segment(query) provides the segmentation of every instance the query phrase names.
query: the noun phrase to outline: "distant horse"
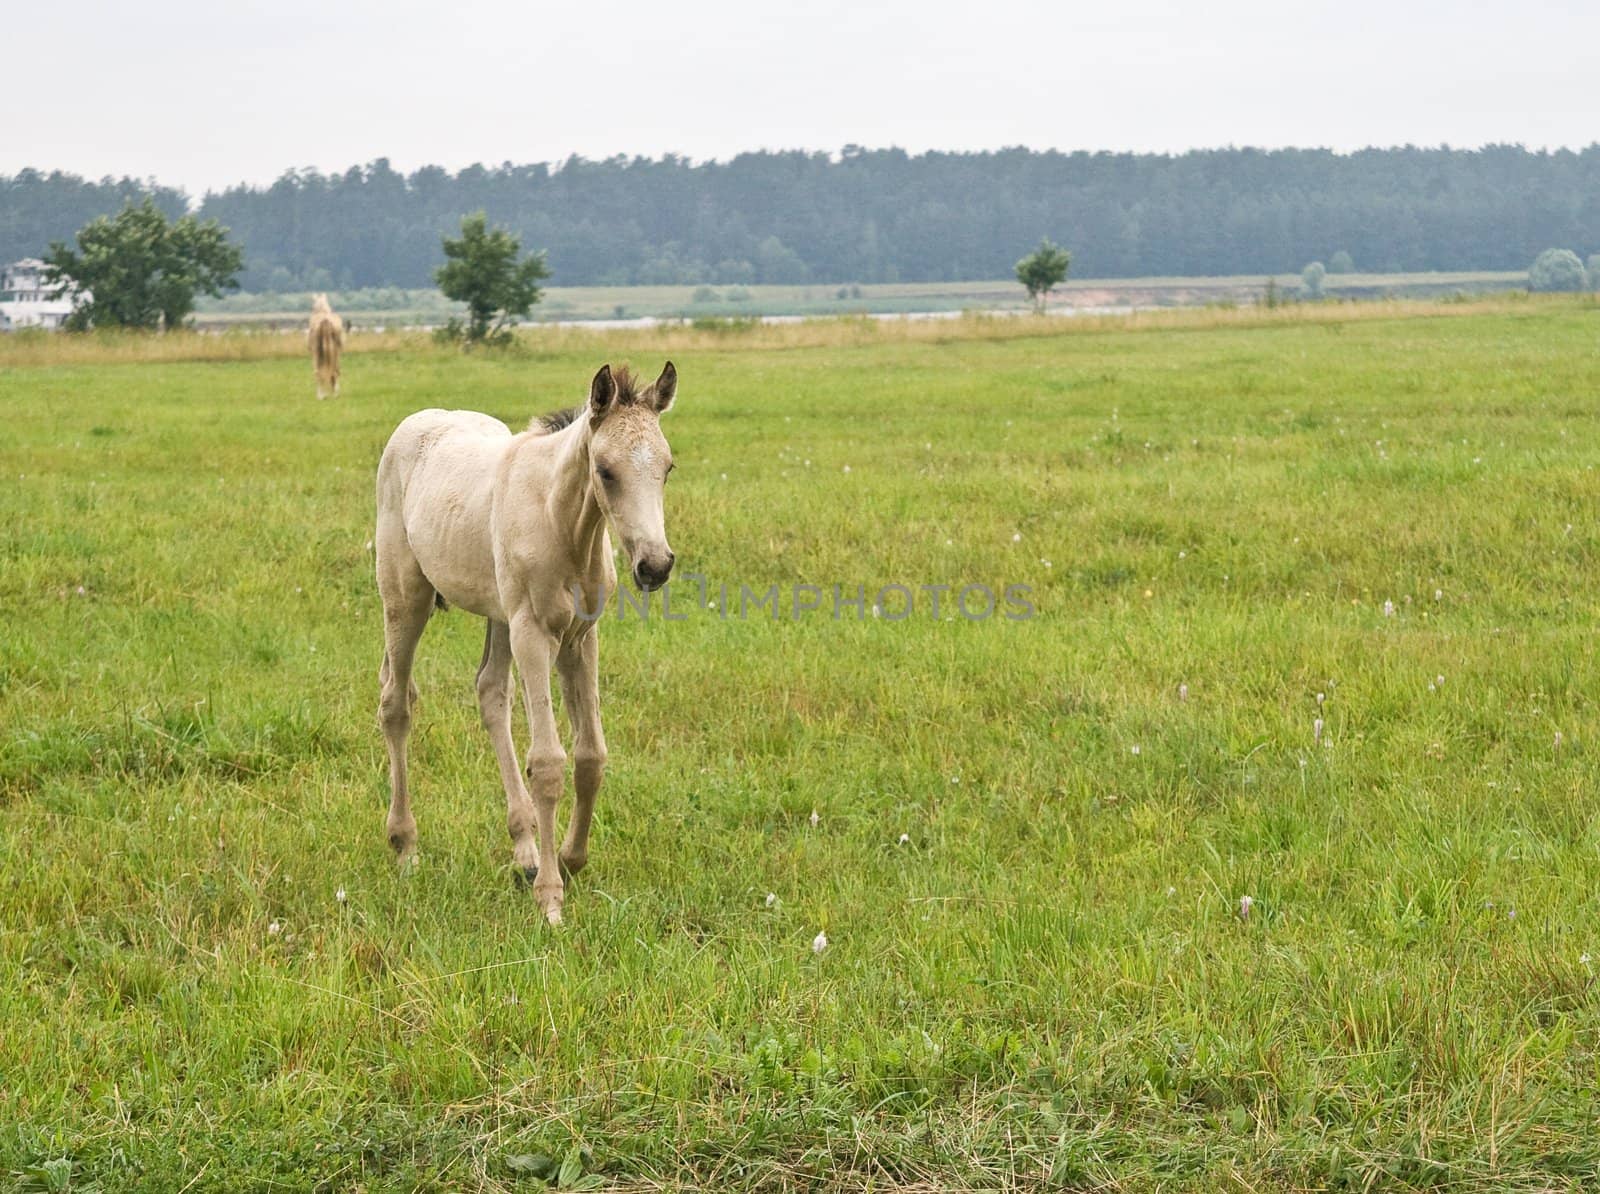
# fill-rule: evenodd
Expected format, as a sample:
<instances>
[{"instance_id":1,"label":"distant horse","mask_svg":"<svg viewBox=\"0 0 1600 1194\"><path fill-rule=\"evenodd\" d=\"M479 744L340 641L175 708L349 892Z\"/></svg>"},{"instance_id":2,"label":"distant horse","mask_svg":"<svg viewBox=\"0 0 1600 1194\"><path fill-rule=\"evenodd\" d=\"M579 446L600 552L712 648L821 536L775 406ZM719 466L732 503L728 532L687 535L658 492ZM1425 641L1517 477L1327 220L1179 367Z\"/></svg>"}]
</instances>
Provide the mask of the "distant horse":
<instances>
[{"instance_id":1,"label":"distant horse","mask_svg":"<svg viewBox=\"0 0 1600 1194\"><path fill-rule=\"evenodd\" d=\"M330 392L336 396L339 391L340 369L340 355L344 340L344 326L339 316L331 310L326 294L318 293L314 298L308 338L315 371L318 399L325 399Z\"/></svg>"},{"instance_id":2,"label":"distant horse","mask_svg":"<svg viewBox=\"0 0 1600 1194\"><path fill-rule=\"evenodd\" d=\"M674 401L677 374L669 361L657 381L641 389L627 370L603 366L592 379L587 404L538 419L519 435L485 413L429 409L401 421L384 449L377 473L376 569L384 616L385 652L380 671L380 721L389 754L391 793L387 822L389 842L403 862L414 854L417 832L408 789L406 743L417 693L411 678L415 648L434 609L454 605L487 619L486 638L476 683L482 722L489 735L505 791L513 857L550 924L560 924L566 875L584 867L591 819L607 756L598 701L598 614L617 586L608 524L620 540L636 584L647 592L665 583L675 562L664 529L664 485L673 460L658 420ZM555 820L566 763L553 711L548 675L557 669L574 739L576 801L564 840L557 852ZM531 739L523 768L519 769L511 731L511 666L514 659L521 678Z\"/></svg>"}]
</instances>

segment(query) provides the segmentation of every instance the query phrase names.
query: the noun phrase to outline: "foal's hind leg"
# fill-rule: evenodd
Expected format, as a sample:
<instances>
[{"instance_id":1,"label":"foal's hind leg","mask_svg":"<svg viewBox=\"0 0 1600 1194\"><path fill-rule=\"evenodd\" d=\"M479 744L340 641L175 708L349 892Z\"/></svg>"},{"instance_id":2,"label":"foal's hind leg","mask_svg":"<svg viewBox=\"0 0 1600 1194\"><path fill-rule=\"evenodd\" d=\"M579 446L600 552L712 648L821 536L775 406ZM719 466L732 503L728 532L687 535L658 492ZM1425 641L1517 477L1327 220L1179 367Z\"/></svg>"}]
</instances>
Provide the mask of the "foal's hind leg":
<instances>
[{"instance_id":1,"label":"foal's hind leg","mask_svg":"<svg viewBox=\"0 0 1600 1194\"><path fill-rule=\"evenodd\" d=\"M477 688L482 722L489 736L499 768L507 802L507 827L512 840L514 861L529 882L536 881L538 869L538 845L534 830L536 819L534 807L523 781L511 733L511 676L512 654L509 625L489 618L482 660L477 675Z\"/></svg>"},{"instance_id":2,"label":"foal's hind leg","mask_svg":"<svg viewBox=\"0 0 1600 1194\"><path fill-rule=\"evenodd\" d=\"M385 652L380 672L379 720L385 737L390 766L391 798L387 821L388 839L402 862L414 856L417 829L410 805L406 745L418 692L411 678L415 649L434 605L435 591L408 554L388 568L389 561L380 558L380 591L384 604Z\"/></svg>"}]
</instances>

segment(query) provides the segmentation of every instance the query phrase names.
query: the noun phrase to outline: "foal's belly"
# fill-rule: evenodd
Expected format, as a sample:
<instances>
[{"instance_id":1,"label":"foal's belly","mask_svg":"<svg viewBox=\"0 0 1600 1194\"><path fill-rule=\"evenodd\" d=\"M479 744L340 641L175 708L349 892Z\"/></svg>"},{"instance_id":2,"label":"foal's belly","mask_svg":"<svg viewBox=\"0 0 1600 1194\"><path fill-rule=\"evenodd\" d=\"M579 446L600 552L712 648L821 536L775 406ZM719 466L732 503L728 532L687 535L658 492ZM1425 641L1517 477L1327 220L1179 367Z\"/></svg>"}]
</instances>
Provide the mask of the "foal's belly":
<instances>
[{"instance_id":1,"label":"foal's belly","mask_svg":"<svg viewBox=\"0 0 1600 1194\"><path fill-rule=\"evenodd\" d=\"M413 550L425 575L448 605L482 616L500 621L507 620L501 604L495 579L493 558L486 531L476 527L461 526L456 532L438 536L428 533L412 539Z\"/></svg>"}]
</instances>

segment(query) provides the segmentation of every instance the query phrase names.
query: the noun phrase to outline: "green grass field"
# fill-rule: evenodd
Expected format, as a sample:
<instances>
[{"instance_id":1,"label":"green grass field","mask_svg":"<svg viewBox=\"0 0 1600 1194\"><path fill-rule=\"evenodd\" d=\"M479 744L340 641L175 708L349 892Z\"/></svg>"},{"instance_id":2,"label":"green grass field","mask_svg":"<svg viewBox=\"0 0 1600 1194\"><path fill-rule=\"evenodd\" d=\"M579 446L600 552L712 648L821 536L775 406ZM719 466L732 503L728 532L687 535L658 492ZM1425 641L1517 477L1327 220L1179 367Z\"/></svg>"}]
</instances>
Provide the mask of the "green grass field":
<instances>
[{"instance_id":1,"label":"green grass field","mask_svg":"<svg viewBox=\"0 0 1600 1194\"><path fill-rule=\"evenodd\" d=\"M125 363L0 364L0 1186L104 1191L637 1189L1591 1190L1600 1179L1600 820L1597 816L1600 306L1566 300L1119 325L852 332L835 344L664 333L531 339L514 355L465 357L423 345L348 357L344 399L317 404L303 359ZM655 371L670 350L681 373L667 520L680 568L735 585L1028 584L1039 615L1030 621L912 618L607 620L600 662L611 759L590 857L553 932L511 878L501 790L472 694L482 624L460 612L437 616L423 641L412 762L423 861L397 874L384 839L385 757L374 717L381 628L370 553L373 468L392 425L424 405L477 407L514 422L575 399L607 355Z\"/></svg>"}]
</instances>

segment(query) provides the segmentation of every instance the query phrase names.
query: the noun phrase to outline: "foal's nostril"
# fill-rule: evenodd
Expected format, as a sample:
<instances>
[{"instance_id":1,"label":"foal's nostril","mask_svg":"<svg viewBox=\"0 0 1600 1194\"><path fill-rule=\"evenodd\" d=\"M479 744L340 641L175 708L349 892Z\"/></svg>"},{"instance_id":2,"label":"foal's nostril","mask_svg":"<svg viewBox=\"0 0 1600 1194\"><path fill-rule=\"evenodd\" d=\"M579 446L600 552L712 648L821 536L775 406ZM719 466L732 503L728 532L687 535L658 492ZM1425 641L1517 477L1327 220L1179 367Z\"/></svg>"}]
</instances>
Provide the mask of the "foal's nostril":
<instances>
[{"instance_id":1,"label":"foal's nostril","mask_svg":"<svg viewBox=\"0 0 1600 1194\"><path fill-rule=\"evenodd\" d=\"M634 570L635 579L641 588L649 588L658 587L666 582L671 572L674 559L672 553L668 552L664 562L644 560L640 560Z\"/></svg>"}]
</instances>

